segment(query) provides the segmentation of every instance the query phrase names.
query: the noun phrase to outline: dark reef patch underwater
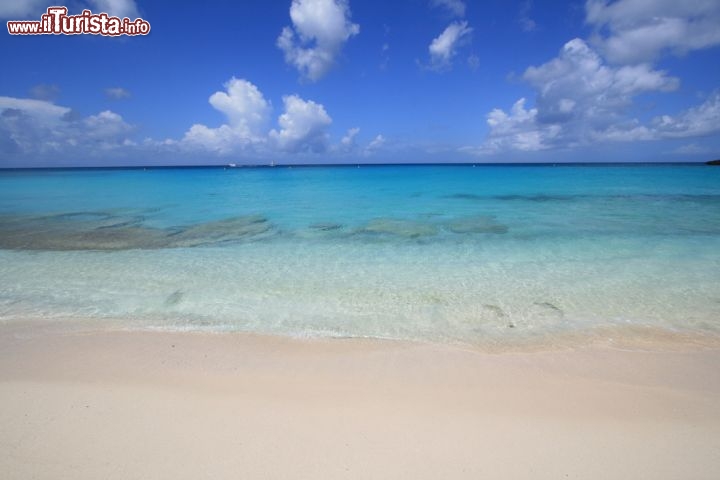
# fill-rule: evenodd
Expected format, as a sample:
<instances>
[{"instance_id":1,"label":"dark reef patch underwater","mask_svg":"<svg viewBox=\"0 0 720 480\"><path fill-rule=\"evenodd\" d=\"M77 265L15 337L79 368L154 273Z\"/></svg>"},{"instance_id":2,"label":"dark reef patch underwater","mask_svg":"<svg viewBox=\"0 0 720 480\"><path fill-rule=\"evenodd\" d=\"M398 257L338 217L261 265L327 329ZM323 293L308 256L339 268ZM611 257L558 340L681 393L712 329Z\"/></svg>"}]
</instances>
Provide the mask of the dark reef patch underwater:
<instances>
[{"instance_id":1,"label":"dark reef patch underwater","mask_svg":"<svg viewBox=\"0 0 720 480\"><path fill-rule=\"evenodd\" d=\"M271 224L265 217L254 215L237 217L216 221L211 221L184 227L160 228L144 225L142 216L130 217L101 212L76 213L42 216L0 216L0 248L7 249L36 250L105 250L156 249L190 247L240 241L271 233Z\"/></svg>"},{"instance_id":2,"label":"dark reef patch underwater","mask_svg":"<svg viewBox=\"0 0 720 480\"><path fill-rule=\"evenodd\" d=\"M146 225L143 215L126 215L107 212L75 212L50 215L0 215L0 249L64 251L81 250L115 251L120 250L186 248L263 240L282 235L289 237L300 235L306 238L301 231L283 230L262 215L246 215L182 226L162 228ZM307 231L330 238L355 238L367 240L419 240L437 235L443 232L454 234L502 234L508 232L508 227L496 222L493 216L480 215L456 218L441 222L435 222L388 218L376 218L358 227L348 228L336 223L314 223L306 227Z\"/></svg>"}]
</instances>

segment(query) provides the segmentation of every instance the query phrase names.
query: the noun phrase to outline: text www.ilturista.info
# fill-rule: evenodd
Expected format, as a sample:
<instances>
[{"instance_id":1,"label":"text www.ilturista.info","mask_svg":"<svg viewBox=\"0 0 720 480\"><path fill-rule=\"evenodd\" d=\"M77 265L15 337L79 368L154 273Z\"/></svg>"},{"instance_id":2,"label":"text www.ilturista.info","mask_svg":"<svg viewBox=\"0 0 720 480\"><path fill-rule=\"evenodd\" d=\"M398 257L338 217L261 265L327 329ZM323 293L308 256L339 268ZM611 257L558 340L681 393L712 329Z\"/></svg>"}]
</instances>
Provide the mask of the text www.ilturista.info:
<instances>
[{"instance_id":1,"label":"text www.ilturista.info","mask_svg":"<svg viewBox=\"0 0 720 480\"><path fill-rule=\"evenodd\" d=\"M7 21L8 32L12 35L41 35L46 34L63 35L87 34L113 36L128 35L147 35L150 31L150 23L140 18L131 21L128 17L122 18L110 16L106 13L93 14L90 10L86 9L79 15L67 15L67 8L60 6L48 7L46 13L42 15L40 21Z\"/></svg>"}]
</instances>

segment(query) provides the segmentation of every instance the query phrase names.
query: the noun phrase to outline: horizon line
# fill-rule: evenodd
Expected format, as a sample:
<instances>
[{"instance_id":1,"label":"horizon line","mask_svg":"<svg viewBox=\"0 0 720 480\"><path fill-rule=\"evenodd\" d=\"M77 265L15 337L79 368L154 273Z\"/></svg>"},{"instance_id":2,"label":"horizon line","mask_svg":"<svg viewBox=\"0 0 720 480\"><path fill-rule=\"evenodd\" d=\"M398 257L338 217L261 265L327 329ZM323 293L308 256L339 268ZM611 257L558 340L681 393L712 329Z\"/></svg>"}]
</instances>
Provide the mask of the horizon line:
<instances>
[{"instance_id":1,"label":"horizon line","mask_svg":"<svg viewBox=\"0 0 720 480\"><path fill-rule=\"evenodd\" d=\"M344 168L405 166L409 167L426 166L465 166L469 167L508 166L621 166L659 165L674 166L683 165L692 166L707 165L715 159L708 161L649 161L599 162L453 162L369 163L301 163L295 164L291 163L273 164L243 164L225 163L221 164L163 165L105 165L83 166L50 166L0 167L0 171L45 170L106 170L171 169L207 169L280 168L296 167L301 168L344 167Z\"/></svg>"}]
</instances>

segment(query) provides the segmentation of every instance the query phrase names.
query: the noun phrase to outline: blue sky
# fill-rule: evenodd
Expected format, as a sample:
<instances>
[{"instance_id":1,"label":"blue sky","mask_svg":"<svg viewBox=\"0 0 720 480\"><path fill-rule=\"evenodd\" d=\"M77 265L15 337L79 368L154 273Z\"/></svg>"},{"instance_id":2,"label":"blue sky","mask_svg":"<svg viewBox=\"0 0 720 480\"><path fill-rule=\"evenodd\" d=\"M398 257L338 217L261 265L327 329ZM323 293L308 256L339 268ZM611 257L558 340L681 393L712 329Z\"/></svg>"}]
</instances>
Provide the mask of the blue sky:
<instances>
[{"instance_id":1,"label":"blue sky","mask_svg":"<svg viewBox=\"0 0 720 480\"><path fill-rule=\"evenodd\" d=\"M83 9L148 20L153 28L148 36L112 38L89 35L0 36L3 70L0 80L0 167L91 165L270 163L650 161L702 161L720 156L720 0L517 1L409 0L386 1L302 0L175 2L139 0L73 0L65 4L71 14ZM43 0L0 0L2 20L37 20L51 3Z\"/></svg>"}]
</instances>

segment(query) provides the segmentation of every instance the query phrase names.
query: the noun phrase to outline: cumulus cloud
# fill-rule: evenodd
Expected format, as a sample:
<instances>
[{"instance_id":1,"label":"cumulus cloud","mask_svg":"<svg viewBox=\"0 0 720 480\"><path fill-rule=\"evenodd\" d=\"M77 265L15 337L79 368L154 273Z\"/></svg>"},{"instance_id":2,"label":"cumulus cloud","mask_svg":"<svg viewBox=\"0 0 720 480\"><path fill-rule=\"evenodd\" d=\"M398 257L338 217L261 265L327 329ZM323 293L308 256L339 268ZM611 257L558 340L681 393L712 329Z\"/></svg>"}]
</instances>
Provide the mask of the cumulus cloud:
<instances>
[{"instance_id":1,"label":"cumulus cloud","mask_svg":"<svg viewBox=\"0 0 720 480\"><path fill-rule=\"evenodd\" d=\"M461 0L431 0L431 6L436 7L441 7L447 10L448 13L454 16L460 17L464 17L466 8L466 4Z\"/></svg>"},{"instance_id":2,"label":"cumulus cloud","mask_svg":"<svg viewBox=\"0 0 720 480\"><path fill-rule=\"evenodd\" d=\"M615 67L607 65L597 53L581 39L574 39L567 43L556 58L540 66L527 68L522 78L536 90L535 108L525 109L525 98L516 102L509 113L497 108L488 114L487 121L490 132L483 148L485 152L510 149L526 151L550 148L571 147L605 140L612 141L642 140L651 138L656 134L635 120L627 118L627 112L635 97L643 93L672 91L679 86L678 79L668 76L665 71L655 70L647 64L629 65Z\"/></svg>"},{"instance_id":3,"label":"cumulus cloud","mask_svg":"<svg viewBox=\"0 0 720 480\"><path fill-rule=\"evenodd\" d=\"M209 99L209 103L226 117L226 122L218 127L211 127L201 124L195 124L186 132L179 144L183 149L198 149L224 155L242 152L246 154L265 154L280 151L290 153L313 152L318 153L326 151L329 146L329 135L326 128L333 122L323 105L310 100L305 100L297 95L283 96L284 111L278 118L278 128L267 131L271 106L257 87L248 80L233 78L225 85L225 91L215 92ZM351 129L341 141L340 148L351 148L359 129Z\"/></svg>"},{"instance_id":4,"label":"cumulus cloud","mask_svg":"<svg viewBox=\"0 0 720 480\"><path fill-rule=\"evenodd\" d=\"M284 112L278 119L279 130L271 130L269 136L281 150L289 152L322 152L326 150L330 138L326 128L333 122L322 105L309 100L304 100L296 95L283 96Z\"/></svg>"},{"instance_id":5,"label":"cumulus cloud","mask_svg":"<svg viewBox=\"0 0 720 480\"><path fill-rule=\"evenodd\" d=\"M194 149L206 150L214 153L223 154L227 154L232 153L252 143L252 139L246 137L225 123L219 127L214 128L201 124L193 124L185 134L181 142L182 146Z\"/></svg>"},{"instance_id":6,"label":"cumulus cloud","mask_svg":"<svg viewBox=\"0 0 720 480\"><path fill-rule=\"evenodd\" d=\"M117 100L125 99L130 97L131 95L129 91L123 88L119 87L112 87L110 88L105 88L104 92L107 98Z\"/></svg>"},{"instance_id":7,"label":"cumulus cloud","mask_svg":"<svg viewBox=\"0 0 720 480\"><path fill-rule=\"evenodd\" d=\"M0 18L9 19L19 19L31 17L38 17L45 12L48 7L63 3L55 0L4 0L0 2ZM107 13L111 16L117 16L121 18L127 17L133 19L140 17L135 0L86 0L85 2L73 3L67 6L74 6L79 13L82 9L90 9L95 13L103 12Z\"/></svg>"},{"instance_id":8,"label":"cumulus cloud","mask_svg":"<svg viewBox=\"0 0 720 480\"><path fill-rule=\"evenodd\" d=\"M682 138L703 136L713 134L720 132L720 91L716 91L700 105L688 109L675 116L665 115L659 116L653 119L651 126L658 136L665 138Z\"/></svg>"},{"instance_id":9,"label":"cumulus cloud","mask_svg":"<svg viewBox=\"0 0 720 480\"><path fill-rule=\"evenodd\" d=\"M386 141L385 137L381 134L378 134L367 146L365 149L365 153L368 154L374 153L385 145Z\"/></svg>"},{"instance_id":10,"label":"cumulus cloud","mask_svg":"<svg viewBox=\"0 0 720 480\"><path fill-rule=\"evenodd\" d=\"M437 70L449 68L452 64L453 57L455 56L459 47L468 41L473 30L466 21L457 21L451 23L439 36L432 40L428 48L430 56L430 67Z\"/></svg>"},{"instance_id":11,"label":"cumulus cloud","mask_svg":"<svg viewBox=\"0 0 720 480\"><path fill-rule=\"evenodd\" d=\"M283 51L286 62L296 68L303 78L316 81L323 77L333 66L345 42L351 37L358 34L360 30L359 25L352 23L350 19L351 14L348 0L293 0L290 9L290 15L293 26L284 28L277 40L277 46Z\"/></svg>"},{"instance_id":12,"label":"cumulus cloud","mask_svg":"<svg viewBox=\"0 0 720 480\"><path fill-rule=\"evenodd\" d=\"M65 152L79 146L85 154L116 147L126 144L133 129L120 115L108 110L86 117L81 116L69 108L43 100L7 97L0 97L0 146L6 154L31 155Z\"/></svg>"},{"instance_id":13,"label":"cumulus cloud","mask_svg":"<svg viewBox=\"0 0 720 480\"><path fill-rule=\"evenodd\" d=\"M233 77L218 91L209 96L208 103L225 117L218 127L198 123L193 125L179 138L134 140L136 129L115 112L107 110L91 115L84 115L66 106L58 105L51 101L27 98L0 97L0 166L35 164L86 164L114 158L132 164L148 155L160 162L186 162L216 156L241 156L237 159L260 159L282 155L313 155L325 153L365 155L376 151L384 145L386 139L379 134L368 144L361 147L356 142L361 128L351 127L338 142L331 142L329 131L332 119L322 104L293 95L283 96L283 111L277 118L277 126L272 130L270 124L271 105L257 86L247 80Z\"/></svg>"},{"instance_id":14,"label":"cumulus cloud","mask_svg":"<svg viewBox=\"0 0 720 480\"><path fill-rule=\"evenodd\" d=\"M701 137L720 133L720 91L714 93L701 104L687 109L675 115L660 115L645 124L634 118L621 120L611 124L593 127L588 123L583 124L584 128L570 128L560 123L545 123L538 120L539 108L524 109L525 99L519 99L508 114L498 108L488 114L487 122L491 132L482 147L471 147L463 150L469 153L485 154L503 151L532 151L608 142L630 142ZM675 153L696 153L689 147L684 150L680 149Z\"/></svg>"},{"instance_id":15,"label":"cumulus cloud","mask_svg":"<svg viewBox=\"0 0 720 480\"><path fill-rule=\"evenodd\" d=\"M51 102L42 100L8 97L0 97L0 110L5 115L10 111L35 118L44 124L61 121L65 116L71 112L70 108L59 106Z\"/></svg>"},{"instance_id":16,"label":"cumulus cloud","mask_svg":"<svg viewBox=\"0 0 720 480\"><path fill-rule=\"evenodd\" d=\"M362 153L355 142L360 128L350 128L338 143L331 143L328 130L333 121L322 104L293 95L283 96L284 109L277 119L277 128L270 130L271 104L253 83L234 77L224 84L224 89L209 95L208 103L225 117L218 127L195 123L179 138L133 140L135 129L117 113L109 110L86 116L70 108L45 100L26 98L0 97L0 165L48 164L95 162L117 154L124 162L135 163L138 154L152 154L153 158L169 159L172 154L172 162L197 161L199 153L206 159L210 153L220 156L240 155L244 158L265 158L269 155L290 154L318 154L329 151L337 153ZM384 139L380 135L372 143L372 148L379 147Z\"/></svg>"},{"instance_id":17,"label":"cumulus cloud","mask_svg":"<svg viewBox=\"0 0 720 480\"><path fill-rule=\"evenodd\" d=\"M604 141L626 141L691 138L707 136L720 133L720 91L716 91L702 103L682 111L676 115L661 115L654 118L646 125L641 124L638 120L634 119L612 126L603 132L595 132L595 140Z\"/></svg>"},{"instance_id":18,"label":"cumulus cloud","mask_svg":"<svg viewBox=\"0 0 720 480\"><path fill-rule=\"evenodd\" d=\"M183 144L221 153L227 153L254 143L262 142L265 128L271 108L270 104L255 85L246 80L233 78L224 84L225 90L216 92L210 96L209 103L217 110L225 115L227 122L216 128L209 127L201 124L195 124L186 133L183 139Z\"/></svg>"},{"instance_id":19,"label":"cumulus cloud","mask_svg":"<svg viewBox=\"0 0 720 480\"><path fill-rule=\"evenodd\" d=\"M553 148L571 147L604 142L625 142L702 137L720 133L720 91L716 91L701 104L687 109L675 115L660 115L645 124L634 118L620 120L610 125L582 130L573 129L560 123L545 123L538 121L538 108L525 109L525 98L515 103L509 114L500 109L495 109L486 117L490 132L484 144L479 147L463 147L462 151L475 154L489 154L504 151L535 151ZM678 148L674 153L703 153L693 143L685 147Z\"/></svg>"},{"instance_id":20,"label":"cumulus cloud","mask_svg":"<svg viewBox=\"0 0 720 480\"><path fill-rule=\"evenodd\" d=\"M109 110L105 110L96 115L89 116L83 120L83 124L86 128L86 134L88 138L100 140L110 138L119 139L129 132L131 128L123 119L120 115Z\"/></svg>"},{"instance_id":21,"label":"cumulus cloud","mask_svg":"<svg viewBox=\"0 0 720 480\"><path fill-rule=\"evenodd\" d=\"M340 149L346 151L353 151L356 147L356 140L355 142L356 137L360 131L360 128L354 127L355 128L350 128L347 132L342 138L340 142Z\"/></svg>"},{"instance_id":22,"label":"cumulus cloud","mask_svg":"<svg viewBox=\"0 0 720 480\"><path fill-rule=\"evenodd\" d=\"M680 53L720 44L720 3L715 0L689 0L685 2L632 0L587 0L586 5L586 22L596 28L589 43L578 38L567 42L556 58L544 64L527 68L521 78L535 90L534 106L528 109L524 98L515 103L508 112L496 108L486 116L489 132L484 145L464 150L483 154L504 151L532 151L553 148L557 149L607 142L625 142L697 137L720 132L720 93L716 92L701 104L672 115L658 115L650 121L642 121L632 116L632 108L636 98L644 93L675 91L679 86L679 80L654 67L651 62L665 52Z\"/></svg>"},{"instance_id":23,"label":"cumulus cloud","mask_svg":"<svg viewBox=\"0 0 720 480\"><path fill-rule=\"evenodd\" d=\"M619 0L612 3L606 0L588 0L586 4L586 22L597 30L593 40L609 61L619 63L635 63L652 61L665 51L679 54L720 44L720 3L716 0L658 0L654 1L640 0Z\"/></svg>"},{"instance_id":24,"label":"cumulus cloud","mask_svg":"<svg viewBox=\"0 0 720 480\"><path fill-rule=\"evenodd\" d=\"M233 78L224 84L226 91L215 92L209 99L209 103L216 109L226 115L230 125L235 128L240 130L248 136L257 135L267 119L270 111L270 105L258 88L248 80Z\"/></svg>"},{"instance_id":25,"label":"cumulus cloud","mask_svg":"<svg viewBox=\"0 0 720 480\"><path fill-rule=\"evenodd\" d=\"M665 71L654 70L647 64L617 67L612 67L605 64L599 55L582 40L576 38L566 43L557 58L538 67L528 67L522 78L537 90L538 121L546 123L550 122L565 123L578 119L589 120L594 124L614 121L624 108L630 105L633 97L643 92L658 91L670 91L678 88L679 80L668 76Z\"/></svg>"},{"instance_id":26,"label":"cumulus cloud","mask_svg":"<svg viewBox=\"0 0 720 480\"><path fill-rule=\"evenodd\" d=\"M460 149L469 153L482 154L487 154L510 150L523 151L534 151L543 150L551 147L563 128L558 125L542 124L537 121L538 112L537 108L528 109L525 107L526 99L521 97L512 107L509 112L496 108L487 115L487 123L490 129L490 133L481 147L467 147Z\"/></svg>"}]
</instances>

